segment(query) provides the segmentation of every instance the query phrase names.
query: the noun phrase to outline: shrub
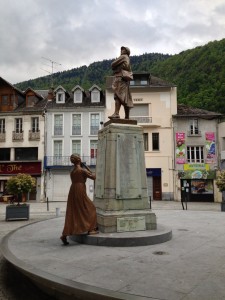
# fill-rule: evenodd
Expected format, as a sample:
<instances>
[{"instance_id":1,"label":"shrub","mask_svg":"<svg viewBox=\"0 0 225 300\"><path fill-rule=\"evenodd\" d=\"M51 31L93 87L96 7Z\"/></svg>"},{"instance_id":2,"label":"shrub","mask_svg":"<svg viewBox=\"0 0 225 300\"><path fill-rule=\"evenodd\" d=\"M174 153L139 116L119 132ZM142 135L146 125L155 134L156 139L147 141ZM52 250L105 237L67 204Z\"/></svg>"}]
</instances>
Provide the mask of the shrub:
<instances>
[{"instance_id":1,"label":"shrub","mask_svg":"<svg viewBox=\"0 0 225 300\"><path fill-rule=\"evenodd\" d=\"M219 175L217 177L216 184L220 191L220 192L225 191L225 170L224 170L222 171L221 171Z\"/></svg>"},{"instance_id":2,"label":"shrub","mask_svg":"<svg viewBox=\"0 0 225 300\"><path fill-rule=\"evenodd\" d=\"M36 184L36 180L31 175L22 173L20 173L15 176L11 177L7 182L6 185L6 189L10 194L17 195L24 193L30 192L32 189Z\"/></svg>"}]
</instances>

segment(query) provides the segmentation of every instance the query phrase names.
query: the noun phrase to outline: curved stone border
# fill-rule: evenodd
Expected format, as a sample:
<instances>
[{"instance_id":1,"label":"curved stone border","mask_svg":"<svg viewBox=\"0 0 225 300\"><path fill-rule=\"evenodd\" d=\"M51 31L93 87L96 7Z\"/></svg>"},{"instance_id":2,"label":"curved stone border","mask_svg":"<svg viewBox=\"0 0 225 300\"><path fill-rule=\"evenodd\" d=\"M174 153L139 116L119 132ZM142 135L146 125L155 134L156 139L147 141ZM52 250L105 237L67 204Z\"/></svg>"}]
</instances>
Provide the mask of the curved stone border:
<instances>
[{"instance_id":1,"label":"curved stone border","mask_svg":"<svg viewBox=\"0 0 225 300\"><path fill-rule=\"evenodd\" d=\"M134 232L112 233L101 233L94 235L83 235L71 236L70 239L78 243L90 245L100 246L119 247L125 247L144 246L157 244L169 241L172 237L172 230L161 225L157 225L158 229L154 230L138 231Z\"/></svg>"},{"instance_id":2,"label":"curved stone border","mask_svg":"<svg viewBox=\"0 0 225 300\"><path fill-rule=\"evenodd\" d=\"M4 237L1 242L1 252L5 259L9 262L32 281L41 289L46 293L58 299L67 300L71 299L90 300L113 300L117 299L126 300L137 300L146 299L146 297L138 296L133 295L120 292L112 291L107 289L96 287L86 284L72 281L72 280L62 278L53 274L43 271L17 258L10 250L8 246L8 241L11 236L17 231L24 227L29 226L33 224L38 222L34 222L34 223L23 226L11 232ZM38 221L43 222L45 221Z\"/></svg>"}]
</instances>

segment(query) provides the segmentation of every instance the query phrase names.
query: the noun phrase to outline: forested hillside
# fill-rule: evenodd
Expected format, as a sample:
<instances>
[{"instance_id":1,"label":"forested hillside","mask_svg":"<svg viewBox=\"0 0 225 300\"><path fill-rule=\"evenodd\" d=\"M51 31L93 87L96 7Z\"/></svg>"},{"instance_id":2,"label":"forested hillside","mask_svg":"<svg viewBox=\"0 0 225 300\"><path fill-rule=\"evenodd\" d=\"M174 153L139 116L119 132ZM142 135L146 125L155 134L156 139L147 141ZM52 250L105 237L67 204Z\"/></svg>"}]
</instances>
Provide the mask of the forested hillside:
<instances>
[{"instance_id":1,"label":"forested hillside","mask_svg":"<svg viewBox=\"0 0 225 300\"><path fill-rule=\"evenodd\" d=\"M211 42L204 46L185 51L173 56L151 68L151 73L159 77L174 83L178 88L178 103L183 103L191 106L222 113L225 113L225 38L224 40Z\"/></svg>"},{"instance_id":2,"label":"forested hillside","mask_svg":"<svg viewBox=\"0 0 225 300\"><path fill-rule=\"evenodd\" d=\"M112 75L111 66L112 60L103 60L103 61L91 63L88 67L84 66L66 71L54 73L52 77L50 76L46 76L31 80L22 82L15 85L20 89L24 90L28 87L35 89L48 89L51 84L51 79L53 82L53 86L56 87L61 84L65 89L70 90L77 84L81 86L85 89L89 89L93 84L97 84L99 86L104 90L105 86L105 79L107 75ZM171 57L170 55L166 55L155 53L150 54L145 54L138 56L131 56L131 62L133 71L145 71L150 72L151 68L157 63Z\"/></svg>"},{"instance_id":3,"label":"forested hillside","mask_svg":"<svg viewBox=\"0 0 225 300\"><path fill-rule=\"evenodd\" d=\"M224 40L211 42L206 45L185 51L175 55L165 55L157 53L145 54L137 56L131 56L131 62L133 71L145 71L177 85L178 95L178 103L183 103L191 106L222 113L225 113L225 38ZM70 91L77 83L85 89L89 89L95 83L104 89L105 81L105 77L111 74L111 64L112 60L104 60L102 61L93 63L88 66L84 66L66 71L53 74L53 83L54 87L61 85ZM36 79L18 83L16 86L24 91L28 87L36 89L48 89L51 84L51 76L45 76Z\"/></svg>"}]
</instances>

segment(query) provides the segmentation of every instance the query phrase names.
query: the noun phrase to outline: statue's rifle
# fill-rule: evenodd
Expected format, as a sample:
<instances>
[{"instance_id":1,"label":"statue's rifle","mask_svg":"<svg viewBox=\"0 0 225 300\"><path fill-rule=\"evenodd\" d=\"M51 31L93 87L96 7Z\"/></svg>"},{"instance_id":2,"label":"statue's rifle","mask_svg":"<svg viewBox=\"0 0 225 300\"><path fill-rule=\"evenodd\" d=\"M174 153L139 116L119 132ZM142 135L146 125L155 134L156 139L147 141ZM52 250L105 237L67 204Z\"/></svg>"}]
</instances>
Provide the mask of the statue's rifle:
<instances>
[{"instance_id":1,"label":"statue's rifle","mask_svg":"<svg viewBox=\"0 0 225 300\"><path fill-rule=\"evenodd\" d=\"M92 172L90 169L85 163L81 162L81 166L82 168L86 168L91 174Z\"/></svg>"}]
</instances>

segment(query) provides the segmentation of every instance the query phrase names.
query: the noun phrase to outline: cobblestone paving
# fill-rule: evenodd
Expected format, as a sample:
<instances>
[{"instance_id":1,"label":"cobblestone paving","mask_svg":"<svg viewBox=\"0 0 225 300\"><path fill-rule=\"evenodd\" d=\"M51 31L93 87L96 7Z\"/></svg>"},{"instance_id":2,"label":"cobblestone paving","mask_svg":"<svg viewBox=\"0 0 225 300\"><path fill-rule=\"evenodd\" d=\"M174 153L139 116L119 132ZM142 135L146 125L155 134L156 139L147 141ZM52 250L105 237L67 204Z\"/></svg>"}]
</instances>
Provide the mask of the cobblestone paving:
<instances>
[{"instance_id":1,"label":"cobblestone paving","mask_svg":"<svg viewBox=\"0 0 225 300\"><path fill-rule=\"evenodd\" d=\"M51 300L56 299L44 294L40 289L39 289L26 277L22 274L17 271L12 265L7 262L0 253L0 300L44 300ZM53 217L44 215L46 216L40 215L42 216L36 216L29 221L7 221L3 220L4 216L0 216L1 217L0 224L0 241L8 233L15 229L16 229L27 224L46 219Z\"/></svg>"}]
</instances>

